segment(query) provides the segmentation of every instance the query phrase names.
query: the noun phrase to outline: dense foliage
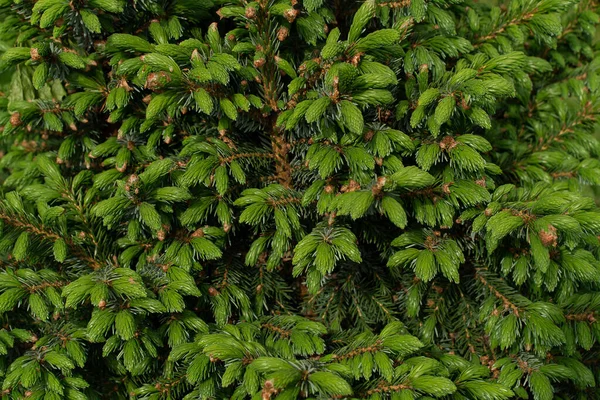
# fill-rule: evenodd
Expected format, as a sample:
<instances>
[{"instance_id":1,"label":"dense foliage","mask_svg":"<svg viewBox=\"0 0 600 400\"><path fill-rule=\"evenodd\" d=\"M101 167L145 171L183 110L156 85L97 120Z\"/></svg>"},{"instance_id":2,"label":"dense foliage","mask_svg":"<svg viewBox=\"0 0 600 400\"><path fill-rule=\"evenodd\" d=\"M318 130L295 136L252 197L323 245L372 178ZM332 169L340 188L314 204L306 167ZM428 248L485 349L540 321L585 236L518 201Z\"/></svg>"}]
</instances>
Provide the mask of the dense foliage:
<instances>
[{"instance_id":1,"label":"dense foliage","mask_svg":"<svg viewBox=\"0 0 600 400\"><path fill-rule=\"evenodd\" d=\"M0 152L0 397L8 399L353 399L597 399L600 336L600 210L585 192L600 183L600 144L594 135L600 106L600 52L594 41L598 3L591 0L511 0L496 5L472 0L0 0Z\"/></svg>"}]
</instances>

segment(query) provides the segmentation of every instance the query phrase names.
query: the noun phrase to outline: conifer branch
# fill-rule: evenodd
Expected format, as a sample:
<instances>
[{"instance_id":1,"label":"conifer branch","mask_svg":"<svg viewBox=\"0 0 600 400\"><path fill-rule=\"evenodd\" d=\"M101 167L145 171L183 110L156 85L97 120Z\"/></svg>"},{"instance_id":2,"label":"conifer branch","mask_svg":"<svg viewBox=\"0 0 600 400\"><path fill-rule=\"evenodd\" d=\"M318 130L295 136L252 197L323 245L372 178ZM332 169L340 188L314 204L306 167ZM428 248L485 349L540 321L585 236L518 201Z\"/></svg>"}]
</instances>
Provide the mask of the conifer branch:
<instances>
[{"instance_id":1,"label":"conifer branch","mask_svg":"<svg viewBox=\"0 0 600 400\"><path fill-rule=\"evenodd\" d=\"M542 151L547 150L552 143L563 141L562 137L567 134L574 133L577 128L588 123L596 121L597 110L595 110L592 103L588 101L577 114L573 120L567 124L564 124L555 135L550 135L545 138L540 138L540 141L534 149L534 151Z\"/></svg>"},{"instance_id":2,"label":"conifer branch","mask_svg":"<svg viewBox=\"0 0 600 400\"><path fill-rule=\"evenodd\" d=\"M477 41L474 45L475 48L482 46L485 42L496 39L500 35L505 33L508 28L512 26L516 26L528 23L531 19L535 17L538 11L535 7L529 12L523 14L516 18L514 18L500 25L495 27L494 31L486 35L482 36L476 36Z\"/></svg>"},{"instance_id":3,"label":"conifer branch","mask_svg":"<svg viewBox=\"0 0 600 400\"><path fill-rule=\"evenodd\" d=\"M44 227L39 227L29 222L22 219L18 216L11 216L1 213L0 214L0 219L6 223L18 229L32 233L41 238L49 241L53 243L59 239L63 239L69 248L72 255L90 266L94 270L100 269L102 265L89 255L87 255L85 251L70 238L65 238L49 230L44 229Z\"/></svg>"},{"instance_id":4,"label":"conifer branch","mask_svg":"<svg viewBox=\"0 0 600 400\"><path fill-rule=\"evenodd\" d=\"M379 8L380 7L399 8L403 8L410 7L411 3L411 0L404 0L400 1L394 1L378 3Z\"/></svg>"},{"instance_id":5,"label":"conifer branch","mask_svg":"<svg viewBox=\"0 0 600 400\"><path fill-rule=\"evenodd\" d=\"M258 45L264 54L264 58L255 61L255 65L259 70L259 81L262 87L262 93L265 103L270 109L270 116L264 119L268 125L266 128L270 133L272 152L275 163L276 176L279 184L287 188L292 188L292 176L291 167L288 157L290 146L286 141L283 129L277 125L277 120L281 112L278 105L278 68L275 60L278 55L273 47L276 39L270 35L273 29L272 20L268 12L266 2L259 2L259 6L260 10L256 16L257 21L256 26L263 36L260 38L262 43Z\"/></svg>"},{"instance_id":6,"label":"conifer branch","mask_svg":"<svg viewBox=\"0 0 600 400\"><path fill-rule=\"evenodd\" d=\"M596 322L597 320L598 313L596 312L589 312L587 313L565 314L565 318L568 320L575 321L589 322L591 324Z\"/></svg>"},{"instance_id":7,"label":"conifer branch","mask_svg":"<svg viewBox=\"0 0 600 400\"><path fill-rule=\"evenodd\" d=\"M235 160L249 158L274 158L275 156L274 154L270 153L261 153L256 152L252 153L237 153L227 157L223 157L219 158L221 165L228 163Z\"/></svg>"},{"instance_id":8,"label":"conifer branch","mask_svg":"<svg viewBox=\"0 0 600 400\"><path fill-rule=\"evenodd\" d=\"M476 268L475 276L479 281L483 285L497 298L502 301L505 310L509 309L513 312L515 316L519 317L523 312L523 310L513 303L492 284L479 272L484 270L480 268Z\"/></svg>"},{"instance_id":9,"label":"conifer branch","mask_svg":"<svg viewBox=\"0 0 600 400\"><path fill-rule=\"evenodd\" d=\"M412 389L411 385L399 384L389 384L383 381L378 384L376 388L371 389L366 392L364 397L371 396L377 393L383 393L396 392L408 389Z\"/></svg>"},{"instance_id":10,"label":"conifer branch","mask_svg":"<svg viewBox=\"0 0 600 400\"><path fill-rule=\"evenodd\" d=\"M288 338L293 333L289 330L286 330L269 323L266 323L261 325L261 327L271 331L278 334L280 337L284 338Z\"/></svg>"}]
</instances>

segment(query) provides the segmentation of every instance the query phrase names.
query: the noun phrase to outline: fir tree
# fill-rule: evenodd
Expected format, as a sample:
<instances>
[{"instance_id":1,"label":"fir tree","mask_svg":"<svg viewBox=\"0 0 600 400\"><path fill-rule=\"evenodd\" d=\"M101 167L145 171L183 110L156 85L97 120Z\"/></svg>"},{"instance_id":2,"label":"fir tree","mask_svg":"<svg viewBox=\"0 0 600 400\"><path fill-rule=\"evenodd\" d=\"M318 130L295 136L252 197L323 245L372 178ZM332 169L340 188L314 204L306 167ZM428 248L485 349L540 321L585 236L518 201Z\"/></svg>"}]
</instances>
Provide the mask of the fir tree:
<instances>
[{"instance_id":1,"label":"fir tree","mask_svg":"<svg viewBox=\"0 0 600 400\"><path fill-rule=\"evenodd\" d=\"M8 399L187 399L448 399L503 400L600 399L596 381L600 370L600 210L588 193L600 184L600 144L595 135L600 104L600 47L594 42L599 4L594 0L506 0L497 5L469 0L0 0L0 152L0 397Z\"/></svg>"}]
</instances>

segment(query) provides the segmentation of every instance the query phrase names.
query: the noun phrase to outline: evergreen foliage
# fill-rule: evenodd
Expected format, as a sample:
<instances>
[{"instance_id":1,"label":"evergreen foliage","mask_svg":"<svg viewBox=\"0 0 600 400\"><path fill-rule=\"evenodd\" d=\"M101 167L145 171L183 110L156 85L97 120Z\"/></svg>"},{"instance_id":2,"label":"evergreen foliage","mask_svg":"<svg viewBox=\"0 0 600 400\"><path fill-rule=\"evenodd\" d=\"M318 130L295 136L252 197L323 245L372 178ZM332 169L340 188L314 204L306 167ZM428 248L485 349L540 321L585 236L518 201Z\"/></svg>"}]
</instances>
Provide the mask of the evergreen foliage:
<instances>
[{"instance_id":1,"label":"evergreen foliage","mask_svg":"<svg viewBox=\"0 0 600 400\"><path fill-rule=\"evenodd\" d=\"M0 126L0 378L2 399L116 399L333 399L410 400L599 399L600 321L600 210L586 190L600 184L600 144L594 134L600 109L600 47L594 42L599 4L594 0L505 0L497 6L473 0L0 0Z\"/></svg>"}]
</instances>

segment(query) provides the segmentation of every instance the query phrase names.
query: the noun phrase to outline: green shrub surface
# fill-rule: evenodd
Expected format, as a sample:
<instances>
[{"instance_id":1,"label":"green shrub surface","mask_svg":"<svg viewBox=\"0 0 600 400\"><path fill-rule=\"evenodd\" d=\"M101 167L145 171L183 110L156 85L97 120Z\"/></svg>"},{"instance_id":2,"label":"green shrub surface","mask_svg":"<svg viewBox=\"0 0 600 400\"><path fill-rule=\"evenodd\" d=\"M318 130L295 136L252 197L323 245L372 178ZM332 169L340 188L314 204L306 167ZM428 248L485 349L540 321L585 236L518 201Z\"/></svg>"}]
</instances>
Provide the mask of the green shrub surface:
<instances>
[{"instance_id":1,"label":"green shrub surface","mask_svg":"<svg viewBox=\"0 0 600 400\"><path fill-rule=\"evenodd\" d=\"M0 0L0 398L33 400L136 399L142 400L243 399L261 400L324 399L414 400L597 399L600 327L600 211L589 194L600 184L600 145L595 135L600 107L600 49L594 41L599 4L591 0L505 0L496 5L467 0Z\"/></svg>"}]
</instances>

